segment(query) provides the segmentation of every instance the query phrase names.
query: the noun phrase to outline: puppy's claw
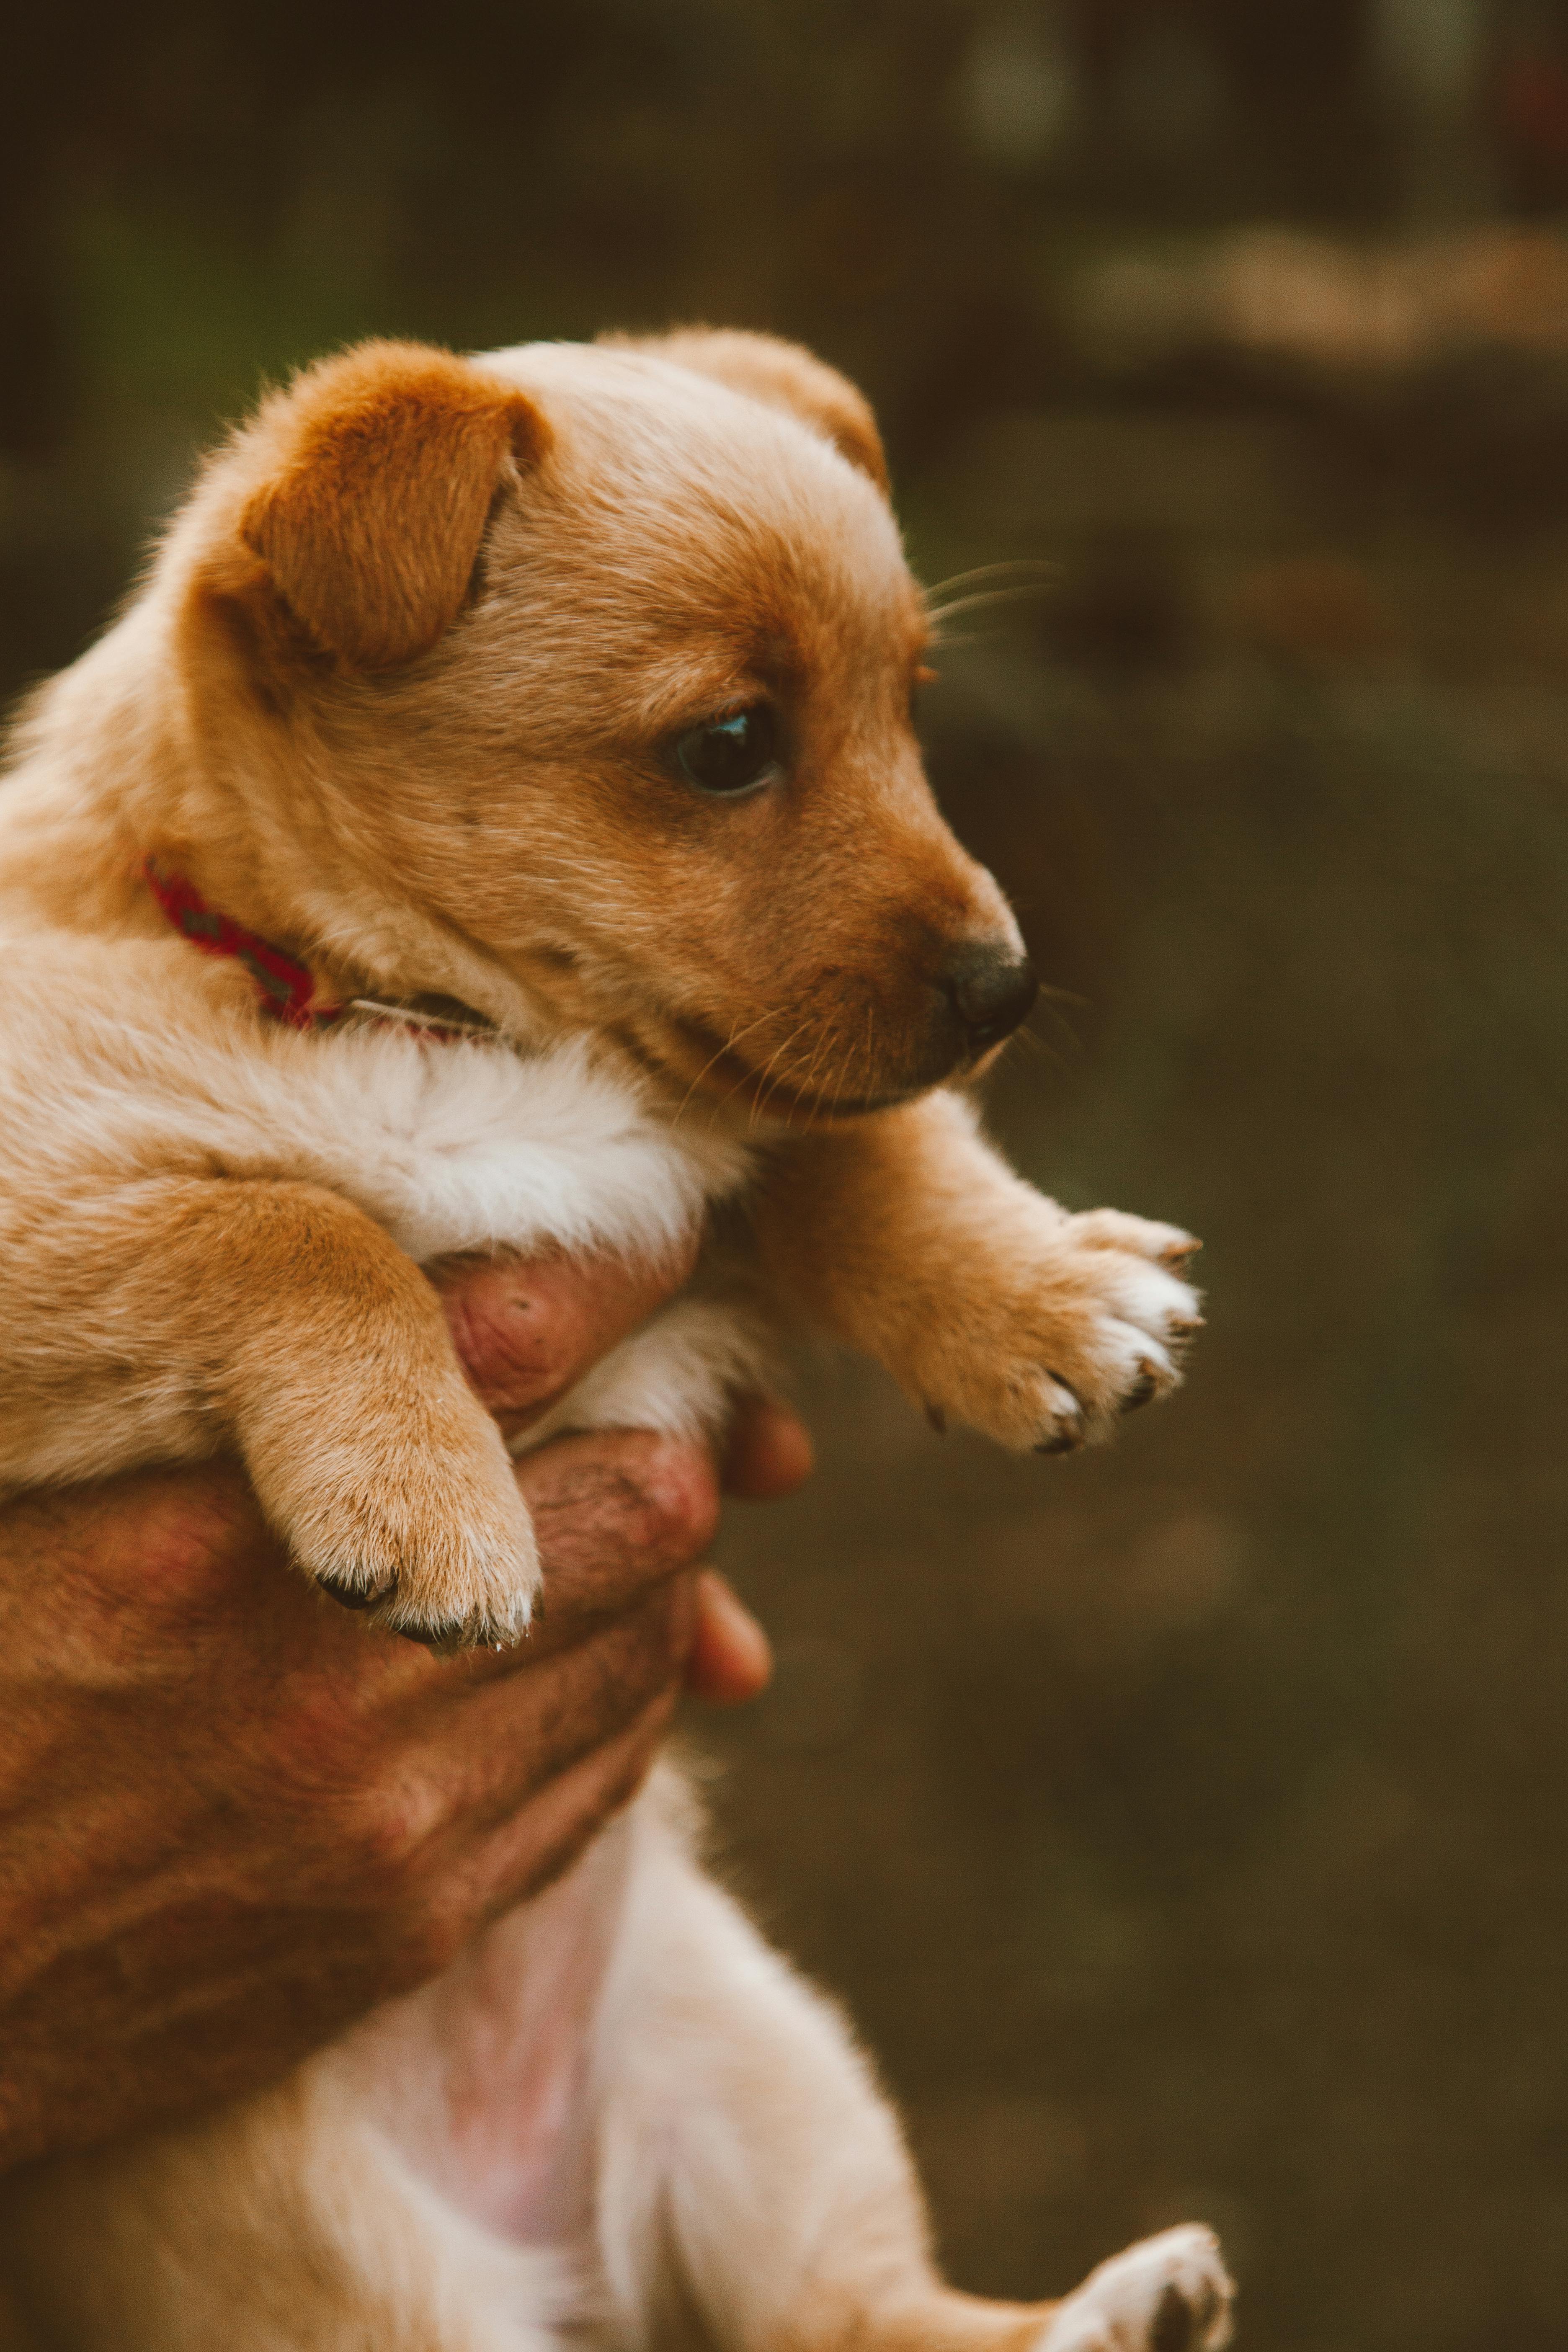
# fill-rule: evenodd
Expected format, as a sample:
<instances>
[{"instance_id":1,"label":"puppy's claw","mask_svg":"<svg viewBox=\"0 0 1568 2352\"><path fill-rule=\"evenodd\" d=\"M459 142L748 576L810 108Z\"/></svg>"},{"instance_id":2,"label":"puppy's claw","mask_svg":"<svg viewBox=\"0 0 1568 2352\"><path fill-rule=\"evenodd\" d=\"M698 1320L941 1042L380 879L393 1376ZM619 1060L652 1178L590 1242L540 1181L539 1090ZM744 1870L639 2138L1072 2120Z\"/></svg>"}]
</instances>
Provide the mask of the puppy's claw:
<instances>
[{"instance_id":1,"label":"puppy's claw","mask_svg":"<svg viewBox=\"0 0 1568 2352\"><path fill-rule=\"evenodd\" d=\"M1036 1444L1034 1449L1037 1454L1052 1455L1076 1451L1084 1444L1087 1433L1081 1403L1075 1391L1057 1375L1052 1374L1049 1400L1055 1424L1048 1435Z\"/></svg>"},{"instance_id":2,"label":"puppy's claw","mask_svg":"<svg viewBox=\"0 0 1568 2352\"><path fill-rule=\"evenodd\" d=\"M1158 1263L1175 1272L1183 1271L1202 1250L1204 1245L1200 1238L1184 1235L1178 1240L1173 1242L1158 1253Z\"/></svg>"},{"instance_id":3,"label":"puppy's claw","mask_svg":"<svg viewBox=\"0 0 1568 2352\"><path fill-rule=\"evenodd\" d=\"M526 1637L531 1621L525 1617L520 1625L505 1627L490 1622L476 1624L449 1620L426 1626L395 1622L386 1628L404 1639L423 1647L440 1659L447 1659L472 1649L504 1650Z\"/></svg>"},{"instance_id":4,"label":"puppy's claw","mask_svg":"<svg viewBox=\"0 0 1568 2352\"><path fill-rule=\"evenodd\" d=\"M1196 1336L1205 1327L1205 1319L1200 1314L1188 1317L1171 1318L1167 1324L1165 1335L1166 1352L1173 1367L1179 1374L1184 1367L1186 1360Z\"/></svg>"},{"instance_id":5,"label":"puppy's claw","mask_svg":"<svg viewBox=\"0 0 1568 2352\"><path fill-rule=\"evenodd\" d=\"M332 1576L320 1575L316 1580L323 1595L343 1609L357 1613L374 1610L395 1598L398 1589L398 1580L395 1577L377 1585L348 1584Z\"/></svg>"},{"instance_id":6,"label":"puppy's claw","mask_svg":"<svg viewBox=\"0 0 1568 2352\"><path fill-rule=\"evenodd\" d=\"M458 1654L463 1649L489 1642L489 1635L476 1635L459 1624L448 1622L440 1625L424 1626L399 1624L392 1628L402 1638L426 1649L435 1656L444 1659Z\"/></svg>"},{"instance_id":7,"label":"puppy's claw","mask_svg":"<svg viewBox=\"0 0 1568 2352\"><path fill-rule=\"evenodd\" d=\"M509 1648L528 1633L533 1612L526 1598L512 1602L504 1622L486 1613L467 1619L450 1617L422 1622L407 1614L410 1603L403 1592L401 1579L395 1572L378 1584L349 1583L334 1574L318 1573L315 1580L323 1595L345 1610L364 1615L378 1631L390 1632L444 1658L475 1647Z\"/></svg>"},{"instance_id":8,"label":"puppy's claw","mask_svg":"<svg viewBox=\"0 0 1568 2352\"><path fill-rule=\"evenodd\" d=\"M1007 1251L976 1264L962 1317L924 1316L918 1337L889 1366L936 1428L952 1415L1010 1446L1061 1454L1110 1438L1124 1414L1163 1397L1181 1383L1185 1346L1202 1324L1198 1294L1171 1268L1190 1255L1197 1243L1180 1228L1104 1209L1070 1216L1041 1201L1037 1233L1019 1226Z\"/></svg>"}]
</instances>

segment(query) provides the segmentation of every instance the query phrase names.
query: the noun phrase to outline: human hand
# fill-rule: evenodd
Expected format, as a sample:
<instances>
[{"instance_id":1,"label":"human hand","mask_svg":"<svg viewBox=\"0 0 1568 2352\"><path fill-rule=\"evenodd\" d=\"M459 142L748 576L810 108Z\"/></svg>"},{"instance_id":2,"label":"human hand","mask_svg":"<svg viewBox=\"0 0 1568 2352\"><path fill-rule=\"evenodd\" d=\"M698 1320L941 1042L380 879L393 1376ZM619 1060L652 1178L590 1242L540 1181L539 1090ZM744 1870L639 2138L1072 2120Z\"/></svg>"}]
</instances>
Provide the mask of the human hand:
<instances>
[{"instance_id":1,"label":"human hand","mask_svg":"<svg viewBox=\"0 0 1568 2352\"><path fill-rule=\"evenodd\" d=\"M747 1696L767 1679L766 1640L717 1577L693 1570L716 1522L720 1475L703 1449L639 1433L561 1440L518 1467L547 1570L543 1622L518 1650L442 1661L335 1612L288 1569L235 1467L123 1476L93 1488L24 1497L0 1517L0 2169L150 2124L271 2081L374 2002L439 1970L482 1924L562 1870L645 1772L682 1681L719 1699ZM471 1380L506 1426L521 1426L682 1278L552 1262L446 1269L447 1311ZM804 1432L780 1407L759 1402L740 1416L725 1473L731 1490L759 1496L789 1491L809 1466Z\"/></svg>"}]
</instances>

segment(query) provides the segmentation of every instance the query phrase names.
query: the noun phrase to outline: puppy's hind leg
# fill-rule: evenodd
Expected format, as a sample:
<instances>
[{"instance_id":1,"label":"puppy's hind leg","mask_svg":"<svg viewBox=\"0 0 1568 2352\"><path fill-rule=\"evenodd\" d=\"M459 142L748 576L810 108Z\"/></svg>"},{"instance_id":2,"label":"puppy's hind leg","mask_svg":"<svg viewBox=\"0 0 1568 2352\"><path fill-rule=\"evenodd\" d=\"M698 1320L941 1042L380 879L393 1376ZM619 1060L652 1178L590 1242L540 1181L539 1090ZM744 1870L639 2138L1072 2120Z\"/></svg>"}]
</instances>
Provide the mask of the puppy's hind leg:
<instances>
[{"instance_id":1,"label":"puppy's hind leg","mask_svg":"<svg viewBox=\"0 0 1568 2352\"><path fill-rule=\"evenodd\" d=\"M597 2042L600 2253L622 2340L641 2346L719 2345L727 2352L1215 2352L1228 2333L1229 2284L1212 2234L1198 2227L1167 2232L1111 2260L1062 2304L1000 2305L951 2291L934 2270L921 2195L896 2119L838 2012L768 1948L730 1899L699 1872L679 1833L645 1803L638 1832L649 1843L635 1873L632 1908L601 2014Z\"/></svg>"},{"instance_id":2,"label":"puppy's hind leg","mask_svg":"<svg viewBox=\"0 0 1568 2352\"><path fill-rule=\"evenodd\" d=\"M1139 2242L1100 2264L1076 2291L1055 2308L1037 2343L1037 2352L1213 2352L1229 2337L1232 2289L1214 2233L1202 2225L1187 2223Z\"/></svg>"}]
</instances>

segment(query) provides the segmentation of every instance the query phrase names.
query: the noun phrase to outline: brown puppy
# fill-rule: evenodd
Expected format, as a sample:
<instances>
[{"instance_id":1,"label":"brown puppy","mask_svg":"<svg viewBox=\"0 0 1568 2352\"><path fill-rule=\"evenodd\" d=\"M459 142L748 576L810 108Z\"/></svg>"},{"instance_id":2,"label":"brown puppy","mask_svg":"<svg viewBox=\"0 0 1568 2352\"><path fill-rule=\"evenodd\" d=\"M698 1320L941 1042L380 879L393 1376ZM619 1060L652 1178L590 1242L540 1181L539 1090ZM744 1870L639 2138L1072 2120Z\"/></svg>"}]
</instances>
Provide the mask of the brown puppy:
<instances>
[{"instance_id":1,"label":"brown puppy","mask_svg":"<svg viewBox=\"0 0 1568 2352\"><path fill-rule=\"evenodd\" d=\"M1013 1444L1063 1451L1172 1384L1197 1303L1177 1273L1188 1237L1110 1211L1069 1217L1006 1171L946 1081L976 1071L1029 1009L1035 987L1005 902L940 821L908 719L928 630L891 515L875 425L854 389L803 353L756 337L689 333L656 345L529 346L471 362L416 346L366 345L276 395L212 462L124 619L39 700L24 733L0 841L0 1227L10 1307L0 1343L0 1483L77 1476L234 1445L303 1570L379 1621L444 1647L519 1635L537 1581L531 1539L499 1436L462 1381L422 1259L498 1243L678 1253L714 1201L734 1198L755 1241L750 1268L726 1262L585 1381L552 1422L716 1425L781 1318L804 1317L879 1356L916 1400ZM1205 2232L1173 2232L1111 2265L1052 2318L962 2305L933 2283L898 2135L842 2034L697 1874L668 1803L652 1798L479 1957L234 2120L117 2161L58 2168L11 2241L49 2327L80 2344L510 2345L586 2325L629 2344L679 2308L759 2347L854 2336L1078 2347L1218 2340L1226 2282ZM484 2128L535 2187L501 2200L453 2149L453 2074L498 2037L518 2058L510 2104ZM737 2129L762 2164L739 2185L714 2152ZM541 2121L536 2076L561 2063L573 2086ZM687 2055L673 2116L656 2026ZM84 2231L107 2251L97 2284L80 2275ZM376 2207L343 2186L379 2170Z\"/></svg>"}]
</instances>

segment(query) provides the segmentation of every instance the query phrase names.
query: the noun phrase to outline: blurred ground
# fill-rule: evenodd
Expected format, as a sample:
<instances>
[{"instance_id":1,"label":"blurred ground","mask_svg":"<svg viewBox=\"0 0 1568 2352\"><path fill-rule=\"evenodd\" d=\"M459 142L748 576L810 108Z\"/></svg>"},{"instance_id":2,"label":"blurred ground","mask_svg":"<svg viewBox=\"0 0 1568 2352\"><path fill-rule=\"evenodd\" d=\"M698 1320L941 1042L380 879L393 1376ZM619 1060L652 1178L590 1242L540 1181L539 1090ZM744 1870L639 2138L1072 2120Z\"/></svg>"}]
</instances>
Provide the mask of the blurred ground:
<instances>
[{"instance_id":1,"label":"blurred ground","mask_svg":"<svg viewBox=\"0 0 1568 2352\"><path fill-rule=\"evenodd\" d=\"M482 343L700 314L801 334L864 379L883 410L917 565L930 581L1009 558L1047 561L1032 596L955 617L923 719L953 821L1016 896L1054 998L993 1087L994 1123L1026 1171L1075 1206L1110 1200L1202 1232L1210 1320L1186 1391L1092 1460L1014 1463L956 1433L941 1442L870 1372L824 1360L802 1381L824 1467L795 1503L731 1520L721 1554L780 1640L777 1689L749 1716L700 1726L728 1864L781 1940L847 2000L910 2114L950 2262L964 2284L1024 2294L1062 2286L1131 2234L1192 2213L1223 2228L1244 2283L1243 2342L1289 2352L1553 2352L1568 2339L1568 1906L1561 1335L1568 1309L1563 925L1568 836L1568 13L1479 0L891 1L831 9L801 0L383 13L375 32L331 2L255 16L161 1L132 16L20 25L3 265L16 335L0 362L0 666L9 684L68 657L98 621L211 427L270 372L371 329Z\"/></svg>"}]
</instances>

